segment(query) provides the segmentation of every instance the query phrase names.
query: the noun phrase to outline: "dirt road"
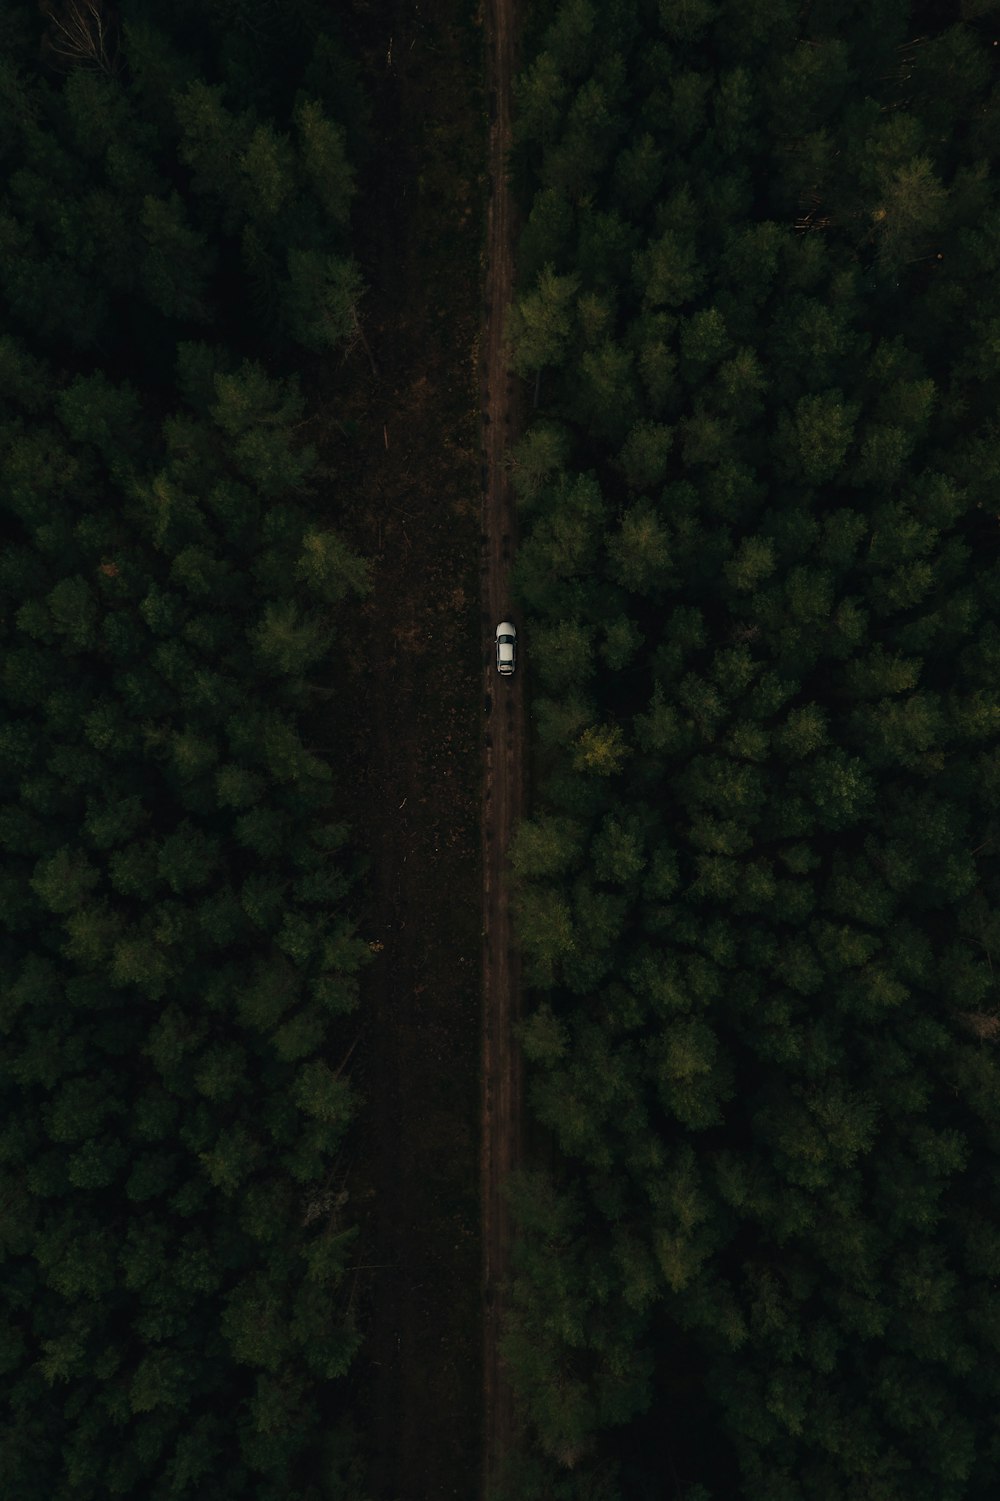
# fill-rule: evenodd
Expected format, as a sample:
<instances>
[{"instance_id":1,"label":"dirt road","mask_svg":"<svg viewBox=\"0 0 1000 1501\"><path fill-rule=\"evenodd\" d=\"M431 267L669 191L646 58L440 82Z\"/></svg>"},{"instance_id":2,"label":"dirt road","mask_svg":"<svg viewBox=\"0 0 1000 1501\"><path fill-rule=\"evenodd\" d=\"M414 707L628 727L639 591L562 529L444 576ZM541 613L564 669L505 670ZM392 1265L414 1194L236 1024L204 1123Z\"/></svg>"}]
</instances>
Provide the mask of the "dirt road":
<instances>
[{"instance_id":1,"label":"dirt road","mask_svg":"<svg viewBox=\"0 0 1000 1501\"><path fill-rule=\"evenodd\" d=\"M491 656L484 667L483 858L482 1240L484 1267L484 1498L488 1492L515 1434L512 1399L499 1356L498 1342L504 1313L503 1286L509 1274L510 1224L502 1187L522 1150L522 1070L512 1031L520 1013L520 971L513 940L505 857L513 831L523 812L525 789L525 727L524 682L530 646L521 632L519 667L513 678L499 679ZM490 128L489 155L490 184L486 252L486 317L482 353L483 490L482 619L485 640L491 640L496 624L512 615L509 587L510 564L516 541L516 518L505 454L519 427L518 393L504 357L504 318L511 299L513 279L513 210L506 168L511 139L511 85L515 61L514 0L486 0L486 18Z\"/></svg>"},{"instance_id":2,"label":"dirt road","mask_svg":"<svg viewBox=\"0 0 1000 1501\"><path fill-rule=\"evenodd\" d=\"M480 530L477 350L481 323L481 251L484 208L482 34L471 5L441 0L350 0L351 39L369 84L372 115L355 227L357 251L368 288L363 309L372 362L359 344L330 394L330 427L343 437L329 459L354 543L372 562L372 594L359 613L357 662L331 707L339 725L354 723L360 747L347 816L372 858L364 930L376 953L363 978L363 1038L354 1061L361 1112L351 1202L361 1227L359 1309L366 1337L352 1380L367 1461L366 1493L376 1501L467 1501L477 1488L481 1439L479 1186L481 657L478 545Z\"/></svg>"}]
</instances>

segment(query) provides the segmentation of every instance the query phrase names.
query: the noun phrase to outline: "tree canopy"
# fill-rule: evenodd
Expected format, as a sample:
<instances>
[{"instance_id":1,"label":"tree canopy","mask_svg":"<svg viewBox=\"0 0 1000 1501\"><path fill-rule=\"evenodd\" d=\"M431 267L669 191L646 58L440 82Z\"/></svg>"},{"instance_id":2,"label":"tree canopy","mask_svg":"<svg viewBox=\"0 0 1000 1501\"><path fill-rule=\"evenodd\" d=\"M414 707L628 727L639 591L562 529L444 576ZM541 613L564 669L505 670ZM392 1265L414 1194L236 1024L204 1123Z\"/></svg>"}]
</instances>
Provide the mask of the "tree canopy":
<instances>
[{"instance_id":1,"label":"tree canopy","mask_svg":"<svg viewBox=\"0 0 1000 1501\"><path fill-rule=\"evenodd\" d=\"M515 568L528 640L538 773L534 811L511 850L532 1006L523 1031L530 1099L548 1149L515 1191L521 1238L506 1352L534 1440L511 1495L629 1498L663 1493L664 1454L687 1499L957 1501L989 1495L1000 1480L992 1417L997 1398L996 1198L999 1001L997 990L998 547L995 306L998 252L993 8L715 3L608 6L565 0L539 15L520 84L515 169L526 193L512 359L538 402L514 463L525 535Z\"/></svg>"},{"instance_id":2,"label":"tree canopy","mask_svg":"<svg viewBox=\"0 0 1000 1501\"><path fill-rule=\"evenodd\" d=\"M0 24L0 486L5 543L0 560L3 713L0 728L0 1057L2 1220L0 1490L7 1498L356 1497L361 1494L343 1379L358 1343L355 1230L343 1191L345 1133L355 1105L349 1069L360 971L369 951L351 916L358 860L319 727L313 683L368 576L318 489L314 413L294 367L352 337L360 282L348 241L357 86L338 38L317 29L311 6L250 4L75 6L6 5Z\"/></svg>"}]
</instances>

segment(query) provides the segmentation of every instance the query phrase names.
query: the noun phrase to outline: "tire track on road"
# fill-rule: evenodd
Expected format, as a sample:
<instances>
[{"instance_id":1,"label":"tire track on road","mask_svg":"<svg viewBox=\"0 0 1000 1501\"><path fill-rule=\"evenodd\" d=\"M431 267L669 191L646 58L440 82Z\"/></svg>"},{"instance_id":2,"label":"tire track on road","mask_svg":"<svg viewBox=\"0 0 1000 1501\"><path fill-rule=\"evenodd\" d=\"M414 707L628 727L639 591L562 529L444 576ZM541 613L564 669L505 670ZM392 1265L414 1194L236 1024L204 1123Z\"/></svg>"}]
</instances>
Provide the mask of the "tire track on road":
<instances>
[{"instance_id":1,"label":"tire track on road","mask_svg":"<svg viewBox=\"0 0 1000 1501\"><path fill-rule=\"evenodd\" d=\"M483 1494L486 1498L516 1435L512 1395L498 1351L510 1271L511 1224L503 1189L511 1170L521 1161L523 1096L521 1057L513 1036L521 1012L520 965L514 942L505 862L511 836L525 809L525 758L524 653L512 679L497 676L491 648L484 669L483 856L482 1221L484 1302L483 1421ZM482 596L484 637L491 643L496 623L511 616L510 560L517 543L516 513L505 455L521 428L519 393L507 363L503 323L512 297L514 225L507 166L511 142L511 88L515 63L514 6L511 0L486 0L486 37L490 120L489 153L490 191L487 222L485 293L486 312L482 361L482 418L484 477L482 539Z\"/></svg>"}]
</instances>

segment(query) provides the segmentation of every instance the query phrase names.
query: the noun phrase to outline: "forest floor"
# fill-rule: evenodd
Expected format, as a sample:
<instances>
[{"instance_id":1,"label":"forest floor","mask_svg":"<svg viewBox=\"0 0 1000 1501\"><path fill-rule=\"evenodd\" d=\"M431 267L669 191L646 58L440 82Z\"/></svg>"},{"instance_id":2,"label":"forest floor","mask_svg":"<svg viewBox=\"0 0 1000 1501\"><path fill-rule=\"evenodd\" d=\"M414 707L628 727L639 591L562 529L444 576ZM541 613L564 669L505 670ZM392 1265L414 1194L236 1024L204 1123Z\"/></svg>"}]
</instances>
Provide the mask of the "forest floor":
<instances>
[{"instance_id":1,"label":"forest floor","mask_svg":"<svg viewBox=\"0 0 1000 1501\"><path fill-rule=\"evenodd\" d=\"M514 1444L515 1422L511 1390L498 1351L510 1271L511 1223L503 1185L521 1159L523 1100L521 1061L514 1034L520 1014L520 966L513 939L506 860L512 834L523 813L526 781L525 683L526 642L520 634L518 667L513 678L498 678L492 657L484 667L483 854L482 1237L485 1297L483 1378L484 1398L484 1497L489 1495ZM498 622L511 618L510 565L516 543L516 514L506 453L518 434L521 418L519 389L509 369L503 327L513 288L513 205L507 170L511 141L511 88L515 57L514 0L486 0L490 191L486 240L486 321L481 356L481 385L483 450L482 629L490 639Z\"/></svg>"},{"instance_id":2,"label":"forest floor","mask_svg":"<svg viewBox=\"0 0 1000 1501\"><path fill-rule=\"evenodd\" d=\"M376 954L362 982L362 1035L352 1076L361 1098L357 1156L350 1175L348 1213L360 1224L358 1297L367 1337L355 1373L355 1410L368 1460L368 1487L375 1501L467 1501L478 1486L482 1425L482 1302L479 1185L481 970L481 681L487 649L480 612L480 457L478 391L487 123L482 85L483 39L469 0L351 1L349 28L374 88L371 158L360 165L355 244L369 291L362 306L365 340L329 378L326 446L335 506L351 542L373 561L372 589L334 677L338 695L331 713L355 725L353 763L343 768L353 805L346 810L360 849L370 851L372 901L361 928Z\"/></svg>"}]
</instances>

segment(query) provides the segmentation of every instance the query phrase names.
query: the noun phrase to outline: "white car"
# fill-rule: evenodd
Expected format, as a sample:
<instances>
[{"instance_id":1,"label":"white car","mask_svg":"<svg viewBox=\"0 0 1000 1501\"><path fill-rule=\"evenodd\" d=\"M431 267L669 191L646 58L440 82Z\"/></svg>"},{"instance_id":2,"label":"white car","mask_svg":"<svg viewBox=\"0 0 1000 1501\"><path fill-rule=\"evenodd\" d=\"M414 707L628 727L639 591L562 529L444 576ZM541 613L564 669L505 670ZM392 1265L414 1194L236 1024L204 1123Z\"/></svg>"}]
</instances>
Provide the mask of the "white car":
<instances>
[{"instance_id":1,"label":"white car","mask_svg":"<svg viewBox=\"0 0 1000 1501\"><path fill-rule=\"evenodd\" d=\"M498 673L502 675L510 675L514 673L516 662L516 630L512 623L506 621L500 623L496 630L496 664Z\"/></svg>"}]
</instances>

